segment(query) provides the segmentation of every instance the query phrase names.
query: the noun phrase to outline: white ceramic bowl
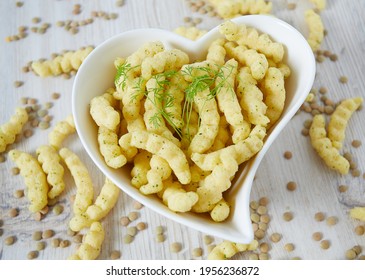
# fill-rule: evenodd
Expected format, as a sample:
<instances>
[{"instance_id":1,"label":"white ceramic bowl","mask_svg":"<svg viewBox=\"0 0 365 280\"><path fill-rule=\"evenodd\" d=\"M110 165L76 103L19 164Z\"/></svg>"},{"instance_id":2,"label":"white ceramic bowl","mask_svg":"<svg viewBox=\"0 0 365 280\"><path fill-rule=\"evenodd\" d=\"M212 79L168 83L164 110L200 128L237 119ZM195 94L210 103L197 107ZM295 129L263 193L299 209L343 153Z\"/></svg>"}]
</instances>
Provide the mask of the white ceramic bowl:
<instances>
[{"instance_id":1,"label":"white ceramic bowl","mask_svg":"<svg viewBox=\"0 0 365 280\"><path fill-rule=\"evenodd\" d=\"M131 185L129 170L124 168L116 170L107 166L99 151L97 139L97 128L89 113L89 105L92 98L103 93L107 88L113 86L115 71L113 62L116 57L126 57L143 45L145 42L158 40L164 43L166 48L178 48L188 53L192 60L197 59L204 59L209 45L212 41L221 36L217 26L197 41L192 41L169 31L154 29L140 29L128 31L110 38L100 45L88 56L79 69L74 83L72 97L72 109L78 134L85 149L99 169L127 194L151 209L170 219L205 233L235 242L248 243L253 240L253 233L250 218L249 205L252 182L259 164L270 146L304 101L312 86L315 74L315 62L312 50L303 36L294 27L272 16L252 15L237 18L232 21L257 28L260 32L268 33L275 41L284 43L286 51L284 60L290 67L292 72L290 77L286 82L287 97L284 111L278 123L269 131L262 149L258 154L239 170L231 188L225 195L226 200L231 204L231 215L225 222L216 223L205 217L191 213L175 213L171 211L158 199L153 196L145 196Z\"/></svg>"}]
</instances>

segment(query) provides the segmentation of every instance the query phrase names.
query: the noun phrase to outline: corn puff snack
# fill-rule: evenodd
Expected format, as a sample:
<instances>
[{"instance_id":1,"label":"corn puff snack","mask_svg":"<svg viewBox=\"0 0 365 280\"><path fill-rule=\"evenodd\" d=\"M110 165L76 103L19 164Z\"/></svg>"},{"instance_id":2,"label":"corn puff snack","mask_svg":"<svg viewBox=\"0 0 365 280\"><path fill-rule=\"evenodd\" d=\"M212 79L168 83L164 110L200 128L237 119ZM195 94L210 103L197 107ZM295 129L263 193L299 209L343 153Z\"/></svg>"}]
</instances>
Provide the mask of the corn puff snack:
<instances>
[{"instance_id":1,"label":"corn puff snack","mask_svg":"<svg viewBox=\"0 0 365 280\"><path fill-rule=\"evenodd\" d=\"M324 37L324 28L323 23L320 16L314 10L310 9L305 11L304 16L309 29L309 33L307 39L307 40L313 51L315 51L319 49Z\"/></svg>"},{"instance_id":2,"label":"corn puff snack","mask_svg":"<svg viewBox=\"0 0 365 280\"><path fill-rule=\"evenodd\" d=\"M258 0L208 0L214 7L218 15L224 19L230 19L241 15L252 14L267 14L271 13L272 8L272 4L270 1Z\"/></svg>"},{"instance_id":3,"label":"corn puff snack","mask_svg":"<svg viewBox=\"0 0 365 280\"><path fill-rule=\"evenodd\" d=\"M27 190L27 197L30 203L29 210L32 212L36 212L42 210L46 206L48 202L48 198L47 196L49 188L47 181L46 176L37 160L34 157L27 153L16 150L10 150L9 155L10 159L17 165L20 170L20 173L24 180Z\"/></svg>"},{"instance_id":4,"label":"corn puff snack","mask_svg":"<svg viewBox=\"0 0 365 280\"><path fill-rule=\"evenodd\" d=\"M198 196L195 192L191 191L187 192L179 182L165 182L165 189L162 196L163 202L167 205L169 209L175 212L186 212L190 211L193 206L198 200Z\"/></svg>"},{"instance_id":5,"label":"corn puff snack","mask_svg":"<svg viewBox=\"0 0 365 280\"><path fill-rule=\"evenodd\" d=\"M267 106L263 101L263 94L261 90L256 86L256 81L251 75L250 71L248 67L242 67L239 72L237 89L241 97L240 104L243 110L247 113L247 117L250 123L256 125L260 125L266 127L270 121L268 117L266 116Z\"/></svg>"},{"instance_id":6,"label":"corn puff snack","mask_svg":"<svg viewBox=\"0 0 365 280\"><path fill-rule=\"evenodd\" d=\"M28 114L26 110L23 108L20 107L16 108L15 113L10 119L7 123L2 124L0 127L0 153L4 151L5 151L7 145L14 143L16 136L16 135L20 133L24 125L28 120Z\"/></svg>"},{"instance_id":7,"label":"corn puff snack","mask_svg":"<svg viewBox=\"0 0 365 280\"><path fill-rule=\"evenodd\" d=\"M93 184L89 173L87 169L78 156L68 149L63 147L59 152L59 153L64 162L65 162L73 177L74 178L77 189L75 200L73 206L73 211L76 215L84 213L88 207L92 204L94 193Z\"/></svg>"},{"instance_id":8,"label":"corn puff snack","mask_svg":"<svg viewBox=\"0 0 365 280\"><path fill-rule=\"evenodd\" d=\"M182 184L187 184L191 181L191 176L188 162L185 155L182 150L170 141L163 137L153 133L142 131L138 132L134 132L130 133L131 137L131 145L137 148L146 150L152 154L155 154L161 157L168 162L169 165L178 179Z\"/></svg>"},{"instance_id":9,"label":"corn puff snack","mask_svg":"<svg viewBox=\"0 0 365 280\"><path fill-rule=\"evenodd\" d=\"M44 172L47 176L47 182L51 188L48 192L48 198L53 199L61 194L65 188L65 184L63 178L64 172L64 168L60 163L61 159L56 149L53 146L43 145L38 147L36 151L38 158L38 160Z\"/></svg>"},{"instance_id":10,"label":"corn puff snack","mask_svg":"<svg viewBox=\"0 0 365 280\"><path fill-rule=\"evenodd\" d=\"M49 144L50 145L57 149L57 150L61 148L62 144L62 143L69 135L74 133L76 131L74 122L73 117L72 115L69 115L66 119L57 123L54 127L52 131L48 134L48 138Z\"/></svg>"},{"instance_id":11,"label":"corn puff snack","mask_svg":"<svg viewBox=\"0 0 365 280\"><path fill-rule=\"evenodd\" d=\"M70 51L58 56L52 60L40 61L36 61L31 64L32 69L38 76L42 77L53 76L57 76L63 73L69 73L73 70L77 71L82 63L91 52L93 49L93 47L88 47L82 48L76 51Z\"/></svg>"},{"instance_id":12,"label":"corn puff snack","mask_svg":"<svg viewBox=\"0 0 365 280\"><path fill-rule=\"evenodd\" d=\"M325 119L323 115L314 116L312 124L310 128L309 133L311 141L313 147L321 158L325 161L326 165L342 174L347 174L349 170L350 165L347 159L340 155L338 150L333 146L331 140L327 136L325 128Z\"/></svg>"},{"instance_id":13,"label":"corn puff snack","mask_svg":"<svg viewBox=\"0 0 365 280\"><path fill-rule=\"evenodd\" d=\"M214 206L215 207L211 210L210 215L213 221L217 222L221 222L227 219L229 215L230 211L230 207L228 203L223 198Z\"/></svg>"},{"instance_id":14,"label":"corn puff snack","mask_svg":"<svg viewBox=\"0 0 365 280\"><path fill-rule=\"evenodd\" d=\"M165 160L161 157L157 155L153 155L150 161L149 166L150 164L150 169L147 173L147 179L148 183L142 186L141 186L139 190L145 195L157 193L163 190L163 181L170 177L172 171L167 161Z\"/></svg>"},{"instance_id":15,"label":"corn puff snack","mask_svg":"<svg viewBox=\"0 0 365 280\"><path fill-rule=\"evenodd\" d=\"M264 79L262 89L265 93L264 102L267 106L266 115L270 121L270 125L274 124L280 117L283 111L285 103L286 94L284 77L282 73L278 68L270 67L267 72L267 74Z\"/></svg>"},{"instance_id":16,"label":"corn puff snack","mask_svg":"<svg viewBox=\"0 0 365 280\"><path fill-rule=\"evenodd\" d=\"M120 189L115 185L108 179L106 178L104 184L101 189L100 193L93 204L88 207L85 213L77 214L70 220L69 225L70 229L77 232L86 227L90 227L91 224L96 221L99 221L107 215L112 209L115 205L119 197Z\"/></svg>"},{"instance_id":17,"label":"corn puff snack","mask_svg":"<svg viewBox=\"0 0 365 280\"><path fill-rule=\"evenodd\" d=\"M98 129L98 139L99 147L101 154L102 154L107 165L115 169L119 168L123 166L127 163L127 159L123 153L121 148L118 144L118 136L115 131L109 129L101 125Z\"/></svg>"},{"instance_id":18,"label":"corn puff snack","mask_svg":"<svg viewBox=\"0 0 365 280\"><path fill-rule=\"evenodd\" d=\"M194 26L190 27L180 26L174 30L175 33L186 38L194 41L197 40L205 34L208 33L206 32L208 31L199 29Z\"/></svg>"},{"instance_id":19,"label":"corn puff snack","mask_svg":"<svg viewBox=\"0 0 365 280\"><path fill-rule=\"evenodd\" d=\"M131 175L132 177L131 182L134 187L139 188L143 185L147 184L148 182L147 177L147 173L150 169L150 162L152 155L148 152L144 150L141 151L141 152L137 154L134 158L134 163L133 167L131 171Z\"/></svg>"},{"instance_id":20,"label":"corn puff snack","mask_svg":"<svg viewBox=\"0 0 365 280\"><path fill-rule=\"evenodd\" d=\"M365 221L365 207L355 207L349 210L351 211L349 213L351 218L356 219L361 221Z\"/></svg>"},{"instance_id":21,"label":"corn puff snack","mask_svg":"<svg viewBox=\"0 0 365 280\"><path fill-rule=\"evenodd\" d=\"M91 224L90 229L85 235L82 243L74 255L71 256L67 259L74 260L94 260L99 256L101 249L102 244L104 240L105 233L103 228L100 222L95 222Z\"/></svg>"},{"instance_id":22,"label":"corn puff snack","mask_svg":"<svg viewBox=\"0 0 365 280\"><path fill-rule=\"evenodd\" d=\"M150 79L152 76L167 71L174 70L178 70L185 64L189 63L189 59L188 55L184 52L180 50L176 49L166 50L162 52L156 54L152 57L148 57L144 59L141 65L142 78L146 80Z\"/></svg>"},{"instance_id":23,"label":"corn puff snack","mask_svg":"<svg viewBox=\"0 0 365 280\"><path fill-rule=\"evenodd\" d=\"M250 244L243 244L233 243L229 241L224 241L216 246L209 254L208 256L208 260L221 260L228 259L232 257L236 254L240 252L248 251L252 251L257 249L259 244L257 240L253 240Z\"/></svg>"},{"instance_id":24,"label":"corn puff snack","mask_svg":"<svg viewBox=\"0 0 365 280\"><path fill-rule=\"evenodd\" d=\"M217 136L214 141L213 145L211 147L207 152L209 153L210 152L216 151L225 147L230 138L229 126L227 121L224 115L220 117L219 127Z\"/></svg>"},{"instance_id":25,"label":"corn puff snack","mask_svg":"<svg viewBox=\"0 0 365 280\"><path fill-rule=\"evenodd\" d=\"M345 133L348 122L354 112L359 108L363 101L363 98L359 97L351 98L343 100L336 108L332 114L328 126L328 137L331 141L333 146L338 149L342 149L342 143L345 138Z\"/></svg>"},{"instance_id":26,"label":"corn puff snack","mask_svg":"<svg viewBox=\"0 0 365 280\"><path fill-rule=\"evenodd\" d=\"M224 47L223 46L225 42L226 41L222 38L218 38L220 39L217 39L212 43L208 49L207 57L207 61L211 61L216 64L220 66L223 66L225 63L225 59L226 51Z\"/></svg>"},{"instance_id":27,"label":"corn puff snack","mask_svg":"<svg viewBox=\"0 0 365 280\"><path fill-rule=\"evenodd\" d=\"M263 34L259 35L258 31L254 28L247 27L244 25L239 25L231 21L226 21L220 25L220 32L225 36L228 41L233 41L240 45L246 46L259 52L263 54L268 58L272 58L275 63L282 61L284 54L284 49L282 43L273 42L267 34Z\"/></svg>"},{"instance_id":28,"label":"corn puff snack","mask_svg":"<svg viewBox=\"0 0 365 280\"><path fill-rule=\"evenodd\" d=\"M113 97L113 89L108 89L103 95L94 97L91 101L90 106L90 113L93 119L98 126L103 126L109 129L109 130L116 131L117 127L120 122L120 116L118 112L112 107L116 102Z\"/></svg>"}]
</instances>

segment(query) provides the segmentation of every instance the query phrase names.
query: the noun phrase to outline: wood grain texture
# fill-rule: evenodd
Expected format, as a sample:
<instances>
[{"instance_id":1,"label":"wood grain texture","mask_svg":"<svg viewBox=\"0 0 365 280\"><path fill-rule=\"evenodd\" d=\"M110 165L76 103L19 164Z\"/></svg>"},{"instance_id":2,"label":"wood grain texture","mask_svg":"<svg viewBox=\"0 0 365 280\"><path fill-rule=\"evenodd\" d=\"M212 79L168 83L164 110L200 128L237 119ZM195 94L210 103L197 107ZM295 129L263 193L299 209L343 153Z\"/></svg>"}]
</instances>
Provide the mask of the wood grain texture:
<instances>
[{"instance_id":1,"label":"wood grain texture","mask_svg":"<svg viewBox=\"0 0 365 280\"><path fill-rule=\"evenodd\" d=\"M341 176L327 168L312 149L308 138L301 135L302 123L311 116L303 112L295 116L274 143L259 167L252 191L252 199L256 200L264 196L270 199L268 207L271 220L264 240L271 244L270 259L290 259L294 257L305 259L344 259L346 250L358 244L365 250L365 236L357 236L354 232L354 226L365 223L351 220L348 216L349 207L356 205L365 205L365 182L362 174L365 170L364 145L356 149L351 146L351 140L364 138L365 129L362 122L365 116L365 110L354 113L347 129L343 151L351 152L361 172L361 177ZM172 30L184 24L183 17L190 16L194 18L200 17L204 20L197 27L208 30L220 23L220 19L192 12L184 0L126 0L124 6L118 8L112 0L59 1L25 0L23 7L18 8L13 0L2 0L0 4L0 83L1 87L0 124L6 122L20 103L20 97L35 97L40 104L53 101L54 105L49 111L53 117L52 125L61 120L71 113L71 94L73 78L66 80L60 77L42 79L30 73L23 73L20 69L30 61L50 57L52 53L61 52L65 49L75 50L83 46L99 44L108 38L121 32L137 28L152 27ZM204 259L207 255L207 246L204 242L204 234L171 221L145 208L134 210L132 199L122 193L115 208L102 222L107 233L99 259L109 259L112 250L120 250L124 259L191 259L193 249L199 247L204 249ZM365 1L331 0L321 14L327 33L321 48L338 54L338 62L333 62L327 59L322 63L317 63L317 71L314 88L327 87L329 97L337 102L344 98L358 96L365 97L365 84L363 74L365 70L365 21L363 16ZM0 259L26 259L28 252L36 249L36 242L32 240L32 233L37 230L54 229L58 238L72 240L67 234L67 224L71 217L70 196L75 193L74 183L68 171L65 176L67 187L60 201L66 211L57 216L51 212L39 222L34 221L25 198L17 199L13 196L15 190L25 188L21 176L11 176L12 161L0 162L0 218L3 222L0 240ZM306 36L307 31L302 11L313 6L306 0L297 1L296 10L287 10L287 3L293 1L277 0L272 1L275 15L293 25ZM116 12L119 17L114 20L94 19L94 23L81 27L78 34L74 35L55 25L58 20L80 20L89 18L92 11ZM90 171L97 194L105 178L87 155L75 134L64 143L79 156ZM119 224L120 218L135 210L140 217L130 225L145 221L148 226L146 230L138 233L131 244L123 244L123 238L127 229ZM49 130L36 129L33 136L12 146L18 149L32 153L41 144L45 144ZM3 39L16 33L19 26L39 26L43 23L50 23L52 27L43 35L28 32L28 38L8 43ZM39 253L39 259L65 259L75 251L76 243L67 248L52 248L50 240L46 240L47 248ZM338 224L329 227L325 222L316 222L313 215L319 211L338 218ZM313 241L311 235L317 231L323 232L323 239L329 239L332 246L327 250L321 249L319 242ZM166 240L163 244L155 242L155 228L160 225L164 227ZM184 245L181 253L171 253L169 247L172 242L180 242ZM277 243L271 243L268 236L275 232L282 233L282 240ZM5 246L4 239L14 234L18 239L13 246ZM295 181L298 186L296 191L290 192L285 188L288 181ZM293 212L295 218L289 222L283 221L282 214L287 211ZM73 4L81 4L83 12L79 15L72 15ZM19 215L14 218L9 218L8 211L15 207L19 209ZM284 248L285 243L292 243L296 246L294 252L287 252ZM293 158L287 161L282 155L287 149L293 153ZM338 186L343 184L349 186L348 193L339 193ZM51 96L54 91L62 94L60 100L52 100ZM348 83L342 85L338 80L340 76L348 76ZM18 89L13 86L15 80L24 81L24 85ZM42 19L40 24L32 24L32 18L37 16ZM237 254L235 259L246 259L248 254ZM221 240L216 238L214 243L218 244Z\"/></svg>"}]
</instances>

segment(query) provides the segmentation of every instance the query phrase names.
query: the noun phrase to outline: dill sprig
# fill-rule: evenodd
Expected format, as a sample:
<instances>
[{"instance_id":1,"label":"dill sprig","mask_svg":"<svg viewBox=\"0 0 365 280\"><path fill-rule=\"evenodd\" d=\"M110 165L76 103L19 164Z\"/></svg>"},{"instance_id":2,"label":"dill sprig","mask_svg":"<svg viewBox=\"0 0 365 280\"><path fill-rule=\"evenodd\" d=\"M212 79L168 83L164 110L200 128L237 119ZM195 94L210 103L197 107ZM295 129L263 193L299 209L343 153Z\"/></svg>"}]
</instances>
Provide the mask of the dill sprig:
<instances>
[{"instance_id":1,"label":"dill sprig","mask_svg":"<svg viewBox=\"0 0 365 280\"><path fill-rule=\"evenodd\" d=\"M133 68L129 62L128 64L126 60L124 63L118 66L117 67L117 73L116 73L114 81L116 86L121 87L123 91L125 90L127 79L128 81L128 73L132 70L137 67L139 67L139 65L133 66Z\"/></svg>"}]
</instances>

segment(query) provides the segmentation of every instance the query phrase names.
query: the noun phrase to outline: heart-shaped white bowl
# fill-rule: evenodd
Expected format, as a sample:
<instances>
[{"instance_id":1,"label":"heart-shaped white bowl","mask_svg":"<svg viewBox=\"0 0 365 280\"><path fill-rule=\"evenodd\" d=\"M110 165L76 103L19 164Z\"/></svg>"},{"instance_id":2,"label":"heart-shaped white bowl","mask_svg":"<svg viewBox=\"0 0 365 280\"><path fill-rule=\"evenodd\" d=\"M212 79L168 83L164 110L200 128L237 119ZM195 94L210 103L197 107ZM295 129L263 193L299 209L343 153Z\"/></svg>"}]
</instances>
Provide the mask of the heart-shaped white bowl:
<instances>
[{"instance_id":1,"label":"heart-shaped white bowl","mask_svg":"<svg viewBox=\"0 0 365 280\"><path fill-rule=\"evenodd\" d=\"M250 243L253 239L253 232L250 217L249 205L252 182L260 162L274 140L296 112L304 101L313 84L315 73L315 62L312 50L303 36L294 27L272 16L252 15L236 18L232 21L253 27L264 33L269 34L273 40L284 44L286 52L284 60L290 67L292 72L290 77L286 81L286 89L287 95L284 111L279 121L269 131L262 149L256 156L240 168L230 190L226 193L225 198L231 205L231 213L229 218L221 223L215 223L206 217L192 213L175 213L169 210L160 200L153 196L145 196L130 184L130 170L126 168L116 170L108 167L99 151L97 139L97 128L89 113L89 105L92 98L101 94L108 88L114 85L115 69L113 63L116 57L126 57L135 51L146 42L159 40L168 48L178 48L188 53L192 61L196 59L204 59L206 55L208 46L216 39L222 36L219 32L219 27L214 28L197 41L192 41L169 31L157 29L142 29L132 30L115 36L107 40L92 51L83 63L77 73L73 87L72 100L72 109L78 134L85 149L94 162L102 172L127 194L151 209L168 218L195 229L231 241L241 243Z\"/></svg>"}]
</instances>

